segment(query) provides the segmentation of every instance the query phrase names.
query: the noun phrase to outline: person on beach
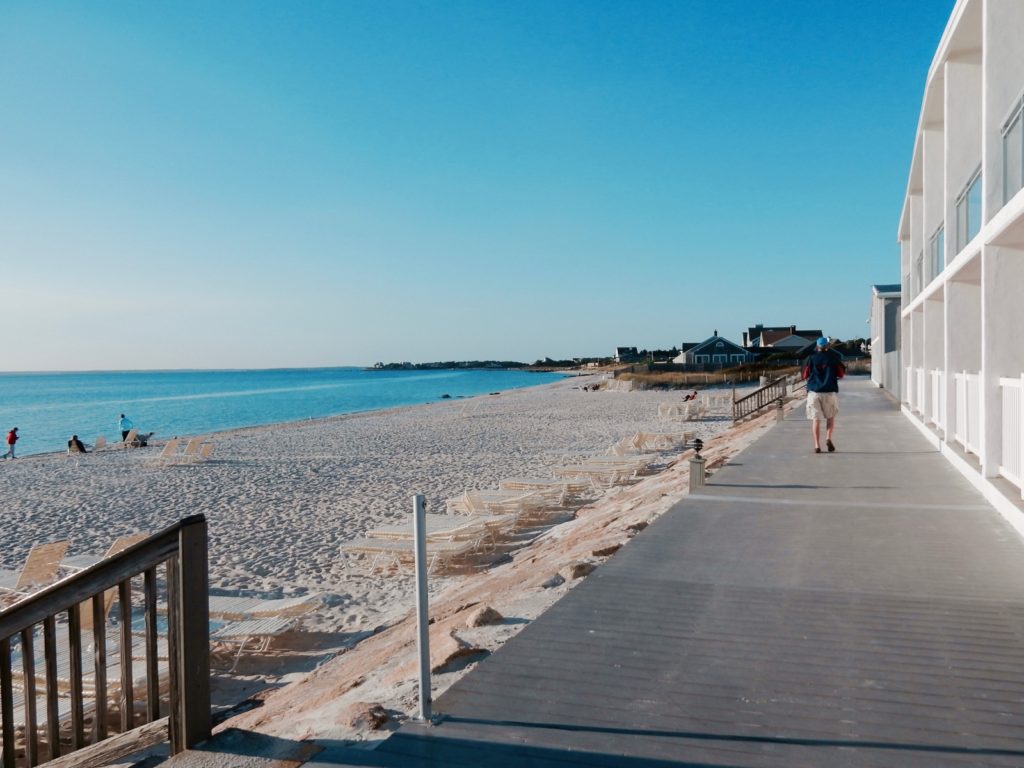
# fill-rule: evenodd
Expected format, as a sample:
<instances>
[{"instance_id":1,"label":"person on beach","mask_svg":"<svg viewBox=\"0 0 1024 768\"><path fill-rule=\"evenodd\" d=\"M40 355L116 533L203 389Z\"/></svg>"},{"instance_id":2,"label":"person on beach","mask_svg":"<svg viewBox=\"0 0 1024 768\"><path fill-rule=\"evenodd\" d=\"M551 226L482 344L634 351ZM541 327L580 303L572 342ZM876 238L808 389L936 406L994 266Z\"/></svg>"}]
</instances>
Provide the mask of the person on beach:
<instances>
[{"instance_id":1,"label":"person on beach","mask_svg":"<svg viewBox=\"0 0 1024 768\"><path fill-rule=\"evenodd\" d=\"M832 440L836 417L838 413L838 380L845 375L845 367L839 354L830 348L830 340L824 336L817 339L815 351L809 356L802 370L802 377L807 383L807 395L806 412L811 424L815 453L821 453L820 438L820 425L823 419L826 424L826 445L828 452L835 452L835 447Z\"/></svg>"},{"instance_id":2,"label":"person on beach","mask_svg":"<svg viewBox=\"0 0 1024 768\"><path fill-rule=\"evenodd\" d=\"M126 417L125 414L121 413L118 422L118 429L120 430L122 437L122 441L125 441L129 433L133 426L131 420Z\"/></svg>"},{"instance_id":3,"label":"person on beach","mask_svg":"<svg viewBox=\"0 0 1024 768\"><path fill-rule=\"evenodd\" d=\"M8 432L6 440L8 446L8 450L4 457L6 459L15 459L15 445L18 439L18 427L14 427Z\"/></svg>"},{"instance_id":4,"label":"person on beach","mask_svg":"<svg viewBox=\"0 0 1024 768\"><path fill-rule=\"evenodd\" d=\"M72 435L71 439L67 442L68 448L68 453L87 453L86 447L76 435Z\"/></svg>"}]
</instances>

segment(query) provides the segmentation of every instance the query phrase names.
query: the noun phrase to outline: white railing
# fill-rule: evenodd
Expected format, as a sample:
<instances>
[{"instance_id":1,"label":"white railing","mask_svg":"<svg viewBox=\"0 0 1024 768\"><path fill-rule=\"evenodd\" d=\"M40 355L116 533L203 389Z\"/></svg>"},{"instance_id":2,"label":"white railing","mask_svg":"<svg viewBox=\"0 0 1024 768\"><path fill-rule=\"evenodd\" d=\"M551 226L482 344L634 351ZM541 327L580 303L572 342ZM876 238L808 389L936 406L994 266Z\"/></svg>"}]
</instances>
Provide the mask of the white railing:
<instances>
[{"instance_id":1,"label":"white railing","mask_svg":"<svg viewBox=\"0 0 1024 768\"><path fill-rule=\"evenodd\" d=\"M980 456L980 436L981 414L980 399L981 391L980 374L972 374L965 371L954 374L956 403L954 437L965 449Z\"/></svg>"},{"instance_id":2,"label":"white railing","mask_svg":"<svg viewBox=\"0 0 1024 768\"><path fill-rule=\"evenodd\" d=\"M1022 497L1024 497L1024 484L1021 479L1024 472L1022 464L1022 411L1024 411L1024 376L1016 379L1006 378L999 378L1002 407L1001 426L1002 430L999 474L1022 489Z\"/></svg>"},{"instance_id":3,"label":"white railing","mask_svg":"<svg viewBox=\"0 0 1024 768\"><path fill-rule=\"evenodd\" d=\"M924 417L926 413L926 371L922 368L915 369L917 398L916 405L916 410Z\"/></svg>"},{"instance_id":4,"label":"white railing","mask_svg":"<svg viewBox=\"0 0 1024 768\"><path fill-rule=\"evenodd\" d=\"M967 386L967 449L979 456L981 455L981 374L966 374Z\"/></svg>"},{"instance_id":5,"label":"white railing","mask_svg":"<svg viewBox=\"0 0 1024 768\"><path fill-rule=\"evenodd\" d=\"M912 411L914 407L914 399L916 395L916 389L914 385L914 379L913 368L909 366L905 370L905 384L903 391L905 394L905 400Z\"/></svg>"},{"instance_id":6,"label":"white railing","mask_svg":"<svg viewBox=\"0 0 1024 768\"><path fill-rule=\"evenodd\" d=\"M936 369L930 372L931 394L931 420L938 428L944 428L944 415L946 395L944 371Z\"/></svg>"}]
</instances>

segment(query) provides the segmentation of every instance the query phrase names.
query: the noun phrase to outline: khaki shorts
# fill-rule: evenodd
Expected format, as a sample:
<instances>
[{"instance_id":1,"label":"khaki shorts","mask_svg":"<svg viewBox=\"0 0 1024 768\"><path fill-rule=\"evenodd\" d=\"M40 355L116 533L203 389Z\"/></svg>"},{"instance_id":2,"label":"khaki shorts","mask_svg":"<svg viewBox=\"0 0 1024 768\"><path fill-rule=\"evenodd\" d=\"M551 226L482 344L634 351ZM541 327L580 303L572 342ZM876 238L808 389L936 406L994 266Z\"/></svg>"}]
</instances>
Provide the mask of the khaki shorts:
<instances>
[{"instance_id":1,"label":"khaki shorts","mask_svg":"<svg viewBox=\"0 0 1024 768\"><path fill-rule=\"evenodd\" d=\"M812 420L817 419L822 420L826 420L835 418L839 412L838 403L838 395L834 392L809 392L807 396L806 411L807 415L807 419Z\"/></svg>"}]
</instances>

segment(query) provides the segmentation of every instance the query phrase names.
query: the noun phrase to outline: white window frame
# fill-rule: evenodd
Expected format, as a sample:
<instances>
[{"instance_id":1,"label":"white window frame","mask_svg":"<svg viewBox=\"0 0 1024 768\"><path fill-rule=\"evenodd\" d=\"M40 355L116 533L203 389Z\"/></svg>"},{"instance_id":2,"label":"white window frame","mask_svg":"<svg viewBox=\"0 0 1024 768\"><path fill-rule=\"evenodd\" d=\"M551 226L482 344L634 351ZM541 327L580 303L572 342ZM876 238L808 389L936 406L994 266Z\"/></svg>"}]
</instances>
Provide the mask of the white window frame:
<instances>
[{"instance_id":1,"label":"white window frame","mask_svg":"<svg viewBox=\"0 0 1024 768\"><path fill-rule=\"evenodd\" d=\"M1024 187L1024 97L1021 97L1015 104L1003 124L1001 131L1003 158L1002 166L1003 180L1003 201L1004 205ZM1020 155L1020 167L1015 170L1021 183L1016 189L1009 189L1009 172L1007 157L1007 144L1008 136L1015 127L1019 128L1020 143L1017 149Z\"/></svg>"},{"instance_id":2,"label":"white window frame","mask_svg":"<svg viewBox=\"0 0 1024 768\"><path fill-rule=\"evenodd\" d=\"M694 361L699 364L704 363L710 363L710 356L706 354L695 354L694 357Z\"/></svg>"},{"instance_id":3,"label":"white window frame","mask_svg":"<svg viewBox=\"0 0 1024 768\"><path fill-rule=\"evenodd\" d=\"M980 195L980 187L982 170L980 165L972 175L956 200L955 207L956 229L956 253L960 253L981 230L981 219L980 198L977 213L976 231L971 235L971 216L970 195L972 190L978 185L977 191Z\"/></svg>"},{"instance_id":4,"label":"white window frame","mask_svg":"<svg viewBox=\"0 0 1024 768\"><path fill-rule=\"evenodd\" d=\"M944 222L935 231L929 239L928 250L928 279L922 279L922 288L941 273L945 266L945 239Z\"/></svg>"}]
</instances>

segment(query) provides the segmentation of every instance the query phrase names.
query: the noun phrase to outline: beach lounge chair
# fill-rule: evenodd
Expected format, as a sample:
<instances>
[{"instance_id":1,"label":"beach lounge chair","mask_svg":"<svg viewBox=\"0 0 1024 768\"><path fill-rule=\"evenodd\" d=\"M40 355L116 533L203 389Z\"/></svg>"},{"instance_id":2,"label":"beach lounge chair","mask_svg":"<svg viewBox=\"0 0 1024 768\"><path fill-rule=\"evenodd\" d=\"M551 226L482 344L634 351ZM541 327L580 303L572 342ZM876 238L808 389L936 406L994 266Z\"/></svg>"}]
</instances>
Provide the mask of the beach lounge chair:
<instances>
[{"instance_id":1,"label":"beach lounge chair","mask_svg":"<svg viewBox=\"0 0 1024 768\"><path fill-rule=\"evenodd\" d=\"M262 618L233 621L214 631L210 637L212 644L224 644L237 647L234 653L234 660L228 672L233 674L245 649L249 645L249 650L257 652L266 652L274 638L292 629L298 623L296 618L277 617L275 618Z\"/></svg>"},{"instance_id":2,"label":"beach lounge chair","mask_svg":"<svg viewBox=\"0 0 1024 768\"><path fill-rule=\"evenodd\" d=\"M167 441L160 453L149 462L156 465L172 461L175 459L180 441L176 437Z\"/></svg>"},{"instance_id":3,"label":"beach lounge chair","mask_svg":"<svg viewBox=\"0 0 1024 768\"><path fill-rule=\"evenodd\" d=\"M57 579L61 561L70 545L67 540L36 545L32 547L20 571L0 571L0 592L17 599L26 596L35 590Z\"/></svg>"},{"instance_id":4,"label":"beach lounge chair","mask_svg":"<svg viewBox=\"0 0 1024 768\"><path fill-rule=\"evenodd\" d=\"M204 439L201 435L189 439L186 444L184 451L173 458L174 463L191 463L199 460L200 453Z\"/></svg>"},{"instance_id":5,"label":"beach lounge chair","mask_svg":"<svg viewBox=\"0 0 1024 768\"><path fill-rule=\"evenodd\" d=\"M427 514L425 517L427 541L470 541L479 545L481 549L495 545L500 537L511 532L515 525L517 515L509 514L457 515L435 514ZM396 540L413 540L413 526L411 520L404 524L385 526L367 532L367 537Z\"/></svg>"},{"instance_id":6,"label":"beach lounge chair","mask_svg":"<svg viewBox=\"0 0 1024 768\"><path fill-rule=\"evenodd\" d=\"M641 450L662 452L665 451L677 451L682 449L685 445L687 441L686 435L692 435L692 432L672 433L673 434L639 432L636 437L637 443L641 448Z\"/></svg>"},{"instance_id":7,"label":"beach lounge chair","mask_svg":"<svg viewBox=\"0 0 1024 768\"><path fill-rule=\"evenodd\" d=\"M554 470L555 476L570 478L587 478L596 489L605 489L615 485L625 484L635 479L638 474L638 468L634 465L622 463L594 462L559 467Z\"/></svg>"},{"instance_id":8,"label":"beach lounge chair","mask_svg":"<svg viewBox=\"0 0 1024 768\"><path fill-rule=\"evenodd\" d=\"M211 442L201 444L197 459L199 461L205 461L209 459L213 452L215 445Z\"/></svg>"},{"instance_id":9,"label":"beach lounge chair","mask_svg":"<svg viewBox=\"0 0 1024 768\"><path fill-rule=\"evenodd\" d=\"M125 437L122 443L122 448L135 447L134 445L137 439L138 435L138 431L136 428L132 428Z\"/></svg>"},{"instance_id":10,"label":"beach lounge chair","mask_svg":"<svg viewBox=\"0 0 1024 768\"><path fill-rule=\"evenodd\" d=\"M313 594L294 598L268 598L248 596L222 595L209 595L209 614L211 618L233 621L240 621L263 618L297 618L321 606L321 595Z\"/></svg>"},{"instance_id":11,"label":"beach lounge chair","mask_svg":"<svg viewBox=\"0 0 1024 768\"><path fill-rule=\"evenodd\" d=\"M503 490L536 490L556 486L563 489L566 499L587 493L592 487L588 481L581 481L570 478L557 478L549 479L521 477L505 478L499 482L499 488Z\"/></svg>"},{"instance_id":12,"label":"beach lounge chair","mask_svg":"<svg viewBox=\"0 0 1024 768\"><path fill-rule=\"evenodd\" d=\"M76 573L97 564L103 560L121 552L146 538L149 534L145 532L139 532L118 537L108 548L103 555L91 554L85 554L66 557L60 562L60 567L65 570Z\"/></svg>"},{"instance_id":13,"label":"beach lounge chair","mask_svg":"<svg viewBox=\"0 0 1024 768\"><path fill-rule=\"evenodd\" d=\"M107 447L107 442L105 436L101 435L96 438L93 448L94 452L103 450Z\"/></svg>"},{"instance_id":14,"label":"beach lounge chair","mask_svg":"<svg viewBox=\"0 0 1024 768\"><path fill-rule=\"evenodd\" d=\"M381 563L397 567L413 565L415 558L415 546L413 540L392 540L376 538L355 539L341 546L341 550L344 554L370 560L368 571L372 574ZM435 541L427 540L426 547L428 562L428 572L434 572L448 568L467 561L474 555L480 554L478 546L474 541Z\"/></svg>"},{"instance_id":15,"label":"beach lounge chair","mask_svg":"<svg viewBox=\"0 0 1024 768\"><path fill-rule=\"evenodd\" d=\"M526 490L506 490L500 489L467 491L459 496L445 501L449 512L457 514L520 514L528 510L534 510L538 508L561 506L565 495L565 489L557 486Z\"/></svg>"},{"instance_id":16,"label":"beach lounge chair","mask_svg":"<svg viewBox=\"0 0 1024 768\"><path fill-rule=\"evenodd\" d=\"M680 406L679 404L673 403L660 403L658 407L658 417L662 419L670 419L675 417Z\"/></svg>"}]
</instances>

